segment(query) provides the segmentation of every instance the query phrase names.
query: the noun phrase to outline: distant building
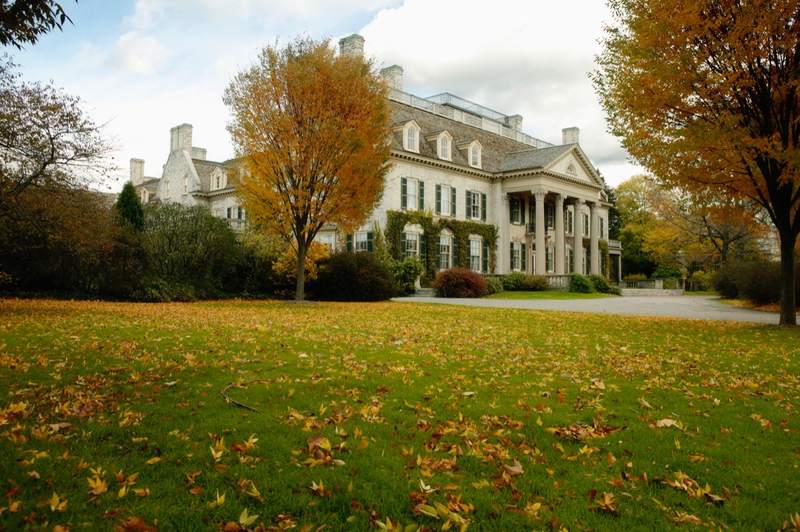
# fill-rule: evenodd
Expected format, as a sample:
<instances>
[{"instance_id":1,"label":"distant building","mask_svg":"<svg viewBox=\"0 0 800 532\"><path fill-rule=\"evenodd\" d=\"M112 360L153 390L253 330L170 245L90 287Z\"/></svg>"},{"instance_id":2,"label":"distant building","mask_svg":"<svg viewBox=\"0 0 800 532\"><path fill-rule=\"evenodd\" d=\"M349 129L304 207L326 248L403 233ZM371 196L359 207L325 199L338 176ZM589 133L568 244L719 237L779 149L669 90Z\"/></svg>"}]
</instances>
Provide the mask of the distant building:
<instances>
[{"instance_id":1,"label":"distant building","mask_svg":"<svg viewBox=\"0 0 800 532\"><path fill-rule=\"evenodd\" d=\"M498 232L493 264L489 262L490 249L479 234L469 236L468 267L484 273L505 273L516 271L561 277L572 272L593 273L612 271L612 278L618 278L621 253L620 242L608 240L608 206L601 177L580 146L578 127L563 128L561 145L553 145L521 132L522 116L501 113L449 93L422 98L403 91L403 69L396 64L381 71L389 83L393 125L391 168L387 175L382 200L365 224L352 235L341 235L335 227L325 227L317 239L335 248L349 247L357 251L370 251L374 227L385 227L390 211L429 211L434 218L493 224ZM227 219L235 229L244 226L246 214L238 205L234 190L242 171L236 160L216 162L206 160L206 150L192 146L192 125L181 124L170 131L170 152L160 178L144 177L144 160L131 159L131 179L144 202L155 200L207 206L215 216ZM404 228L403 239L406 255L436 252L440 269L453 266L455 243L451 232L441 231L437 250L424 250L421 226L411 225ZM340 54L363 54L364 39L357 34L340 40Z\"/></svg>"}]
</instances>

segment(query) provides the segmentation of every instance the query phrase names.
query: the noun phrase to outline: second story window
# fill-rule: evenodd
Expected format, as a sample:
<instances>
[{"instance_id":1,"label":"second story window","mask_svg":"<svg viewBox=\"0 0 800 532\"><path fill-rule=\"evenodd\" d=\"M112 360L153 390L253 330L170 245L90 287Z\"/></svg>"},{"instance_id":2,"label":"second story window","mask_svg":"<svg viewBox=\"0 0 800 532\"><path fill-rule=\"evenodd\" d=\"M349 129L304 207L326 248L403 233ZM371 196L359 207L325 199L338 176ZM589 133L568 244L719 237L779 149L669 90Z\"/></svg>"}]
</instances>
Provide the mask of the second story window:
<instances>
[{"instance_id":1,"label":"second story window","mask_svg":"<svg viewBox=\"0 0 800 532\"><path fill-rule=\"evenodd\" d=\"M565 209L565 231L567 235L572 235L574 230L574 218L573 211L569 209Z\"/></svg>"},{"instance_id":2,"label":"second story window","mask_svg":"<svg viewBox=\"0 0 800 532\"><path fill-rule=\"evenodd\" d=\"M424 210L424 203L425 199L424 195L425 191L424 182L415 178L401 177L401 210Z\"/></svg>"},{"instance_id":3,"label":"second story window","mask_svg":"<svg viewBox=\"0 0 800 532\"><path fill-rule=\"evenodd\" d=\"M545 225L547 229L554 229L555 225L555 206L547 204L545 206Z\"/></svg>"},{"instance_id":4,"label":"second story window","mask_svg":"<svg viewBox=\"0 0 800 532\"><path fill-rule=\"evenodd\" d=\"M598 217L599 229L599 236L602 240L606 238L605 231L605 222L604 218L600 217Z\"/></svg>"},{"instance_id":5,"label":"second story window","mask_svg":"<svg viewBox=\"0 0 800 532\"><path fill-rule=\"evenodd\" d=\"M486 194L475 191L468 191L466 193L466 210L465 217L468 219L472 219L486 221L486 212L487 198Z\"/></svg>"},{"instance_id":6,"label":"second story window","mask_svg":"<svg viewBox=\"0 0 800 532\"><path fill-rule=\"evenodd\" d=\"M436 184L436 215L456 217L456 192L454 187L447 185L442 185Z\"/></svg>"},{"instance_id":7,"label":"second story window","mask_svg":"<svg viewBox=\"0 0 800 532\"><path fill-rule=\"evenodd\" d=\"M589 214L583 213L583 236L585 237L589 237L590 235L590 218Z\"/></svg>"},{"instance_id":8,"label":"second story window","mask_svg":"<svg viewBox=\"0 0 800 532\"><path fill-rule=\"evenodd\" d=\"M514 224L524 224L523 215L523 204L521 199L515 197L511 197L509 201L510 205L510 222Z\"/></svg>"}]
</instances>

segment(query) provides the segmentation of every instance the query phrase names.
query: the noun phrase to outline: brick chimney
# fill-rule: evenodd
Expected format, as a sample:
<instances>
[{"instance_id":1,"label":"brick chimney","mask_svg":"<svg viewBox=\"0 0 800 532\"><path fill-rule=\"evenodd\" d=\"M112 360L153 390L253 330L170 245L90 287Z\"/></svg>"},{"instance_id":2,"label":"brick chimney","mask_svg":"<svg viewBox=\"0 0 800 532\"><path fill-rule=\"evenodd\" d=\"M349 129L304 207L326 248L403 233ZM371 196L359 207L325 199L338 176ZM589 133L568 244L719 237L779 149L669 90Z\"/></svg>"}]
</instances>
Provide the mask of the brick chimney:
<instances>
[{"instance_id":1,"label":"brick chimney","mask_svg":"<svg viewBox=\"0 0 800 532\"><path fill-rule=\"evenodd\" d=\"M183 151L191 152L192 148L192 124L185 123L174 127L170 131L170 152Z\"/></svg>"},{"instance_id":2,"label":"brick chimney","mask_svg":"<svg viewBox=\"0 0 800 532\"><path fill-rule=\"evenodd\" d=\"M364 53L364 45L365 39L361 36L357 34L353 34L339 40L339 50L341 55L344 56L363 57Z\"/></svg>"},{"instance_id":3,"label":"brick chimney","mask_svg":"<svg viewBox=\"0 0 800 532\"><path fill-rule=\"evenodd\" d=\"M577 127L571 127L562 129L562 144L579 144L579 139L580 129Z\"/></svg>"},{"instance_id":4,"label":"brick chimney","mask_svg":"<svg viewBox=\"0 0 800 532\"><path fill-rule=\"evenodd\" d=\"M135 186L141 185L144 180L144 159L132 158L129 163L130 173L130 179L131 183Z\"/></svg>"}]
</instances>

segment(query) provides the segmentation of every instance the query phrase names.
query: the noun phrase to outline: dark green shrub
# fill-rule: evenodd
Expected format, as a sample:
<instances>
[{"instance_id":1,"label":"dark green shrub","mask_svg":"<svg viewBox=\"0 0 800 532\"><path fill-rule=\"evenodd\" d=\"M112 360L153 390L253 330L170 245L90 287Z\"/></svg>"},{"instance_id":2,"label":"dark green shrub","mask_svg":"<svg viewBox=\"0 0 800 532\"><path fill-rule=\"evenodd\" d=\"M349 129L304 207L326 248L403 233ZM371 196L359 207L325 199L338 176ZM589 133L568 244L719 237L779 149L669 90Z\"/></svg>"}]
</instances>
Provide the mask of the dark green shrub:
<instances>
[{"instance_id":1,"label":"dark green shrub","mask_svg":"<svg viewBox=\"0 0 800 532\"><path fill-rule=\"evenodd\" d=\"M488 294L500 293L504 291L503 283L499 277L487 277L486 280Z\"/></svg>"},{"instance_id":2,"label":"dark green shrub","mask_svg":"<svg viewBox=\"0 0 800 532\"><path fill-rule=\"evenodd\" d=\"M309 284L309 292L314 299L333 301L379 301L389 299L395 295L394 281L390 272L372 253L360 253L346 252L334 254L319 265L318 278Z\"/></svg>"},{"instance_id":3,"label":"dark green shrub","mask_svg":"<svg viewBox=\"0 0 800 532\"><path fill-rule=\"evenodd\" d=\"M619 287L615 286L609 286L608 294L617 295L621 295L621 290Z\"/></svg>"},{"instance_id":4,"label":"dark green shrub","mask_svg":"<svg viewBox=\"0 0 800 532\"><path fill-rule=\"evenodd\" d=\"M570 278L570 287L569 291L579 293L590 293L594 292L594 288L590 280L586 276L579 274L572 274Z\"/></svg>"},{"instance_id":5,"label":"dark green shrub","mask_svg":"<svg viewBox=\"0 0 800 532\"><path fill-rule=\"evenodd\" d=\"M736 281L736 269L734 263L729 263L722 266L716 273L713 278L713 287L720 296L724 298L736 298L738 294L737 282Z\"/></svg>"},{"instance_id":6,"label":"dark green shrub","mask_svg":"<svg viewBox=\"0 0 800 532\"><path fill-rule=\"evenodd\" d=\"M194 301L198 298L193 286L172 282L158 278L147 280L140 289L133 293L132 298L139 301L150 302L183 302Z\"/></svg>"},{"instance_id":7,"label":"dark green shrub","mask_svg":"<svg viewBox=\"0 0 800 532\"><path fill-rule=\"evenodd\" d=\"M549 284L548 280L545 276L537 275L525 275L522 282L522 290L529 291L544 291L549 289Z\"/></svg>"},{"instance_id":8,"label":"dark green shrub","mask_svg":"<svg viewBox=\"0 0 800 532\"><path fill-rule=\"evenodd\" d=\"M452 268L454 269L444 270L439 272L433 282L433 287L438 297L453 298L475 298L484 296L488 294L487 283L484 277L480 274L465 268Z\"/></svg>"},{"instance_id":9,"label":"dark green shrub","mask_svg":"<svg viewBox=\"0 0 800 532\"><path fill-rule=\"evenodd\" d=\"M129 181L124 186L115 204L115 210L120 221L120 225L127 225L140 232L144 227L144 213L142 205L132 183Z\"/></svg>"},{"instance_id":10,"label":"dark green shrub","mask_svg":"<svg viewBox=\"0 0 800 532\"><path fill-rule=\"evenodd\" d=\"M395 287L395 292L399 295L404 295L414 293L416 280L419 278L423 271L422 264L418 259L407 257L402 260L388 259L388 267L393 279Z\"/></svg>"},{"instance_id":11,"label":"dark green shrub","mask_svg":"<svg viewBox=\"0 0 800 532\"><path fill-rule=\"evenodd\" d=\"M502 277L502 283L505 291L519 291L523 289L523 283L525 278L525 274L521 272L513 272Z\"/></svg>"},{"instance_id":12,"label":"dark green shrub","mask_svg":"<svg viewBox=\"0 0 800 532\"><path fill-rule=\"evenodd\" d=\"M759 261L739 263L734 267L734 279L739 297L749 300L757 304L778 303L781 299L781 279L780 264L776 262Z\"/></svg>"},{"instance_id":13,"label":"dark green shrub","mask_svg":"<svg viewBox=\"0 0 800 532\"><path fill-rule=\"evenodd\" d=\"M608 293L610 289L610 286L606 278L601 275L593 274L588 276L589 280L594 288L594 291L602 293Z\"/></svg>"}]
</instances>

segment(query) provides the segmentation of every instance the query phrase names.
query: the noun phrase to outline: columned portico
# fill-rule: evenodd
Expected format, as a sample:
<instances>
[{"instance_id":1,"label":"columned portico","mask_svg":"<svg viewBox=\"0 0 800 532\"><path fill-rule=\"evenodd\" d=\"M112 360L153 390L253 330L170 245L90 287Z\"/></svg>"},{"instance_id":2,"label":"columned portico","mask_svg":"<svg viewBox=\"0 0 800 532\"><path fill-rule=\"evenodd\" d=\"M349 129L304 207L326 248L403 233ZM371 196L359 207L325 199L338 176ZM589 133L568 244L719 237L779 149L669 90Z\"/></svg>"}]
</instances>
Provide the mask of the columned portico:
<instances>
[{"instance_id":1,"label":"columned portico","mask_svg":"<svg viewBox=\"0 0 800 532\"><path fill-rule=\"evenodd\" d=\"M555 274L560 275L565 274L565 260L564 217L564 197L560 194L556 194L555 201L555 255L554 259L555 263Z\"/></svg>"},{"instance_id":2,"label":"columned portico","mask_svg":"<svg viewBox=\"0 0 800 532\"><path fill-rule=\"evenodd\" d=\"M536 225L535 226L535 257L536 263L534 269L535 273L542 275L546 273L546 257L545 236L546 236L544 199L546 194L544 190L538 190L534 192Z\"/></svg>"},{"instance_id":3,"label":"columned portico","mask_svg":"<svg viewBox=\"0 0 800 532\"><path fill-rule=\"evenodd\" d=\"M590 274L600 274L599 242L599 231L598 208L597 202L592 202L590 205Z\"/></svg>"}]
</instances>

